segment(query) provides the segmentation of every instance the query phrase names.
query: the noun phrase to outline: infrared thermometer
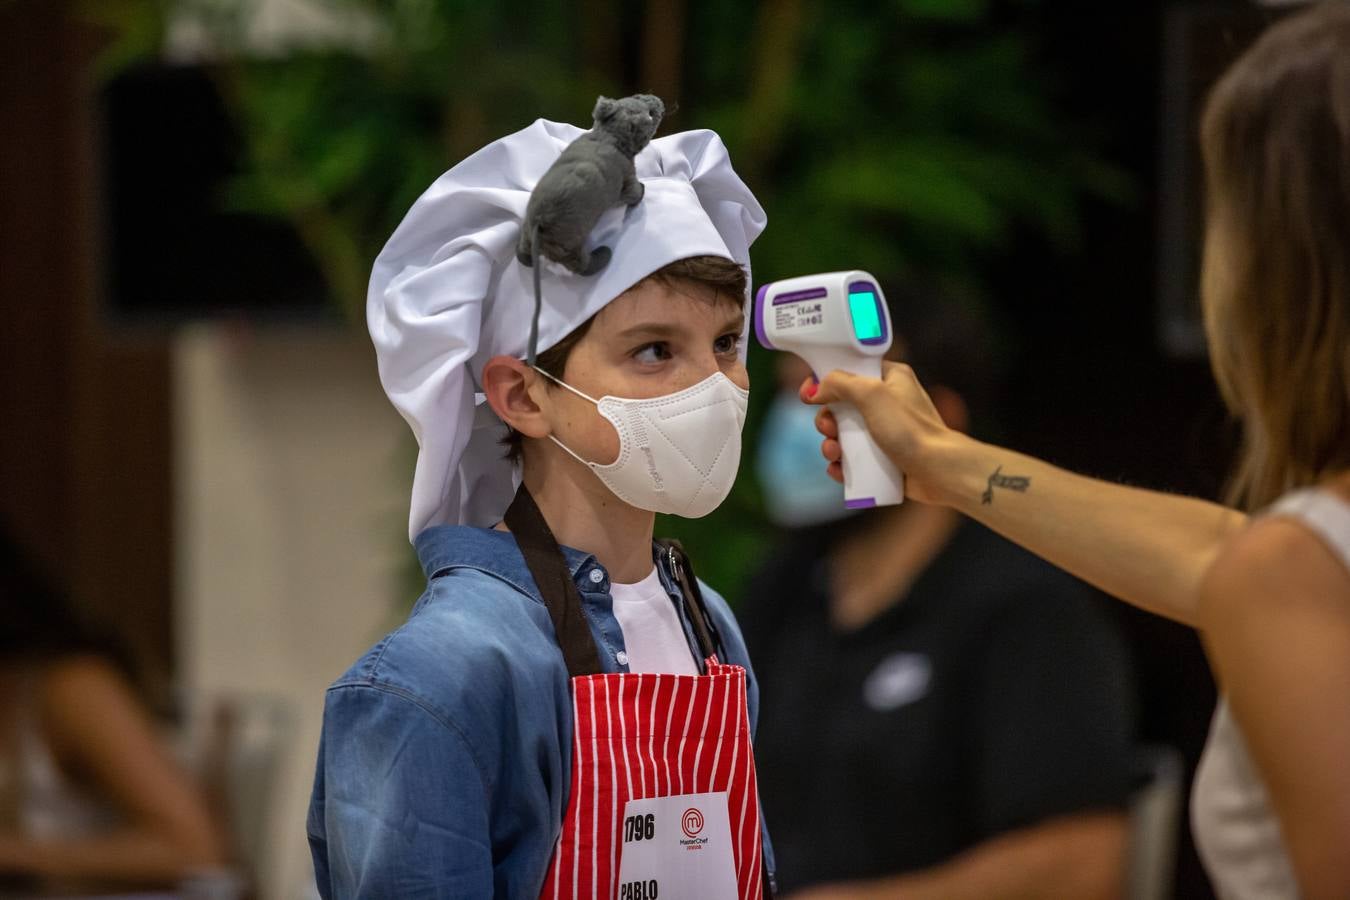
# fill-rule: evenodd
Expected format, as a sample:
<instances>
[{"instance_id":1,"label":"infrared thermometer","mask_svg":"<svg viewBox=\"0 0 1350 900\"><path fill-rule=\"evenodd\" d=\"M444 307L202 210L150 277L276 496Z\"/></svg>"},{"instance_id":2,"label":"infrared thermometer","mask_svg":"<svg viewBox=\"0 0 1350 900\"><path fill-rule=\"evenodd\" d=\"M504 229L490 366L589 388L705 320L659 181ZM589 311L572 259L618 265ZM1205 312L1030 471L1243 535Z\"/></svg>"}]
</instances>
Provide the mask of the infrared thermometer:
<instances>
[{"instance_id":1,"label":"infrared thermometer","mask_svg":"<svg viewBox=\"0 0 1350 900\"><path fill-rule=\"evenodd\" d=\"M881 378L881 361L893 341L891 323L884 297L876 279L866 272L853 270L798 277L762 285L755 295L753 315L758 340L766 349L790 352L804 359L818 379L835 368L871 378ZM903 476L872 438L859 411L850 404L828 404L839 425L846 507L854 509L903 503Z\"/></svg>"}]
</instances>

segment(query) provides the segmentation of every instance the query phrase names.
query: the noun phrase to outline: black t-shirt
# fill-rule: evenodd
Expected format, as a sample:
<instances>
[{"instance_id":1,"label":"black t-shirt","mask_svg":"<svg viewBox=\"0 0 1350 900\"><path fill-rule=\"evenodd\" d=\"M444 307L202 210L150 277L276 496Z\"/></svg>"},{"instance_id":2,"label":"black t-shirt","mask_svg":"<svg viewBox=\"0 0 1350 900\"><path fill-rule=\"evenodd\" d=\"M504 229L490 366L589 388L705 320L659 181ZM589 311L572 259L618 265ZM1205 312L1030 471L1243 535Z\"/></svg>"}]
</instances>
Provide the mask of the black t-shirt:
<instances>
[{"instance_id":1,"label":"black t-shirt","mask_svg":"<svg viewBox=\"0 0 1350 900\"><path fill-rule=\"evenodd\" d=\"M761 716L755 742L760 795L775 846L780 887L786 892L815 883L897 874L930 867L1003 832L1061 814L1123 806L1129 792L1133 694L1124 646L1092 589L978 525L965 522L903 600L857 631L839 634L829 623L826 596L826 537L852 526L797 535L753 580L741 621L761 688Z\"/></svg>"}]
</instances>

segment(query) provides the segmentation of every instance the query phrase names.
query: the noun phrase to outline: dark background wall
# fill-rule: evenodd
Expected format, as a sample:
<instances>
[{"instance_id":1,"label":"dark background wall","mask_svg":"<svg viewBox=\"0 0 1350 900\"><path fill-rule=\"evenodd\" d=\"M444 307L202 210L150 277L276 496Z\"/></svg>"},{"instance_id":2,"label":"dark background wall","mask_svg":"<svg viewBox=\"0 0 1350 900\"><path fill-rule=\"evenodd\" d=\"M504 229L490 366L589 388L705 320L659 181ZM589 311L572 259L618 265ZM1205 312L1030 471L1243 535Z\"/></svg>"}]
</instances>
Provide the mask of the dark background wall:
<instances>
[{"instance_id":1,"label":"dark background wall","mask_svg":"<svg viewBox=\"0 0 1350 900\"><path fill-rule=\"evenodd\" d=\"M1127 206L1088 201L1081 249L1068 255L1050 253L1035 241L1024 242L998 261L996 301L1003 323L1021 345L1005 395L1004 417L1010 445L1076 470L1112 480L1217 499L1221 495L1237 437L1203 357L1172 356L1164 345L1168 290L1193 297L1192 273L1172 268L1172 259L1195 256L1164 245L1164 223L1180 189L1196 200L1193 168L1178 181L1178 155L1167 147L1193 146L1198 122L1169 120L1166 113L1184 108L1183 95L1200 93L1195 72L1178 71L1164 56L1166 17L1183 3L1084 4L1063 0L1042 7L1045 63L1062 74L1065 105L1101 122L1106 156L1131 172L1140 192ZM1132 643L1141 692L1141 737L1179 746L1192 768L1204 743L1215 690L1198 640L1193 631L1118 603L1116 611ZM1250 4L1204 6L1222 14L1234 9L1232 31L1210 30L1204 43L1237 52L1249 37ZM1212 896L1186 831L1178 872L1177 897Z\"/></svg>"},{"instance_id":2,"label":"dark background wall","mask_svg":"<svg viewBox=\"0 0 1350 900\"><path fill-rule=\"evenodd\" d=\"M56 585L69 592L79 608L127 645L143 686L157 703L165 702L171 665L172 577L170 386L168 344L162 337L111 336L97 313L98 195L89 62L97 45L94 36L67 21L64 3L23 0L0 6L0 308L0 519Z\"/></svg>"}]
</instances>

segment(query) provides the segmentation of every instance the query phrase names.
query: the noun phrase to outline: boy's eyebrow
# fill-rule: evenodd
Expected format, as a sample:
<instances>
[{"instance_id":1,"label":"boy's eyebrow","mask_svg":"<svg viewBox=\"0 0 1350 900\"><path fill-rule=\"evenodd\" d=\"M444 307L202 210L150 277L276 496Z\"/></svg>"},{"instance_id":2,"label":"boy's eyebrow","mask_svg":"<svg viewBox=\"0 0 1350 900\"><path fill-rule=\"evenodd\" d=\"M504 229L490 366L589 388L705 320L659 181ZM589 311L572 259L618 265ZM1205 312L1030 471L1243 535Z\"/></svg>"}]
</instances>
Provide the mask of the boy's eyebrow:
<instances>
[{"instance_id":1,"label":"boy's eyebrow","mask_svg":"<svg viewBox=\"0 0 1350 900\"><path fill-rule=\"evenodd\" d=\"M739 332L745 329L746 316L743 311L737 311L734 315L730 316L726 321L723 328L728 331L734 331Z\"/></svg>"},{"instance_id":2,"label":"boy's eyebrow","mask_svg":"<svg viewBox=\"0 0 1350 900\"><path fill-rule=\"evenodd\" d=\"M647 338L662 339L680 336L688 330L682 326L664 322L648 322L632 326L619 332L618 337L622 339ZM739 311L734 315L728 318L722 327L727 331L740 331L744 329L745 315Z\"/></svg>"},{"instance_id":3,"label":"boy's eyebrow","mask_svg":"<svg viewBox=\"0 0 1350 900\"><path fill-rule=\"evenodd\" d=\"M669 338L683 333L684 329L673 324L661 322L651 322L636 325L619 332L618 337L626 339L637 338Z\"/></svg>"}]
</instances>

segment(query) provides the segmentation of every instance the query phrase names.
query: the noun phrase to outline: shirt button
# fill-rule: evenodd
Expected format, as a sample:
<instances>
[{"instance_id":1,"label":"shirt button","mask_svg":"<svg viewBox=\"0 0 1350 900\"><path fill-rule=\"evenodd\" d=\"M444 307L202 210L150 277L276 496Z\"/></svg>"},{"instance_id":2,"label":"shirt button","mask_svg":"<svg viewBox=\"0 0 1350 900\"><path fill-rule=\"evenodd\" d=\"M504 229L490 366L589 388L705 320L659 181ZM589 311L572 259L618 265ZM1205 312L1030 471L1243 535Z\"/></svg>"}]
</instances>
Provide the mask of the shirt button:
<instances>
[{"instance_id":1,"label":"shirt button","mask_svg":"<svg viewBox=\"0 0 1350 900\"><path fill-rule=\"evenodd\" d=\"M604 574L602 570L598 568L590 570L589 577L590 581L594 584L600 584L604 579Z\"/></svg>"},{"instance_id":2,"label":"shirt button","mask_svg":"<svg viewBox=\"0 0 1350 900\"><path fill-rule=\"evenodd\" d=\"M618 651L616 654L616 660L619 665L623 666L627 666L629 662L628 654L624 651Z\"/></svg>"}]
</instances>

